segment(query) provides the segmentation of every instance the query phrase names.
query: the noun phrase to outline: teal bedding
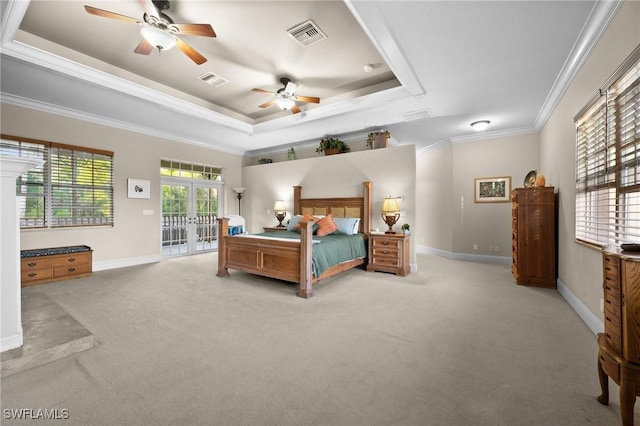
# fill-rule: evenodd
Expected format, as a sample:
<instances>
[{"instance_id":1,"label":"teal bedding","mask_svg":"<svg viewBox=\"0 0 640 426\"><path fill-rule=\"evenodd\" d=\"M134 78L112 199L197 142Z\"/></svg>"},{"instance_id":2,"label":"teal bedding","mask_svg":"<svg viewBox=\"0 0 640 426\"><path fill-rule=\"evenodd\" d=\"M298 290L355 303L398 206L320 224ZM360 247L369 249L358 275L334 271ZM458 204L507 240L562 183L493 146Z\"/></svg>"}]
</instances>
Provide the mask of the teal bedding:
<instances>
[{"instance_id":1,"label":"teal bedding","mask_svg":"<svg viewBox=\"0 0 640 426\"><path fill-rule=\"evenodd\" d=\"M366 241L363 234L350 235L338 234L331 234L326 236L313 236L312 253L312 271L315 277L319 277L322 273L330 267L350 260L367 257L367 252ZM301 235L294 231L281 231L279 232L264 233L256 234L261 236L277 238L283 238L299 240Z\"/></svg>"}]
</instances>

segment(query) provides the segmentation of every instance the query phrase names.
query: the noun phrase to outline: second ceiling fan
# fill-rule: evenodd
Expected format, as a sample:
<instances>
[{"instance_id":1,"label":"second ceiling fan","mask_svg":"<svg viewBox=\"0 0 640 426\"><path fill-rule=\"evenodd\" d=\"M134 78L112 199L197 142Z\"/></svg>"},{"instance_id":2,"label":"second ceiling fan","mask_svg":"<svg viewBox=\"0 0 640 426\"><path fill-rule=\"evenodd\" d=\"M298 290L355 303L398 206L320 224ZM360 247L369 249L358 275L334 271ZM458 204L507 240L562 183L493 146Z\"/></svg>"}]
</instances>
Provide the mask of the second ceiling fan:
<instances>
[{"instance_id":1,"label":"second ceiling fan","mask_svg":"<svg viewBox=\"0 0 640 426\"><path fill-rule=\"evenodd\" d=\"M93 15L142 25L140 32L143 39L133 52L149 56L154 47L160 51L169 49L174 46L178 48L194 62L199 65L208 60L187 43L180 39L177 35L189 35L211 37L217 37L210 24L177 24L167 15L162 11L169 9L171 3L167 0L138 0L144 11L142 20L86 5L84 10Z\"/></svg>"},{"instance_id":2,"label":"second ceiling fan","mask_svg":"<svg viewBox=\"0 0 640 426\"><path fill-rule=\"evenodd\" d=\"M295 90L297 89L298 85L292 82L289 78L284 77L279 80L284 86L276 92L269 91L264 89L254 88L251 90L260 93L270 94L276 98L258 106L261 108L267 108L273 105L277 106L284 111L289 110L295 114L302 112L296 103L296 101L311 103L319 103L321 98L308 96L295 95Z\"/></svg>"}]
</instances>

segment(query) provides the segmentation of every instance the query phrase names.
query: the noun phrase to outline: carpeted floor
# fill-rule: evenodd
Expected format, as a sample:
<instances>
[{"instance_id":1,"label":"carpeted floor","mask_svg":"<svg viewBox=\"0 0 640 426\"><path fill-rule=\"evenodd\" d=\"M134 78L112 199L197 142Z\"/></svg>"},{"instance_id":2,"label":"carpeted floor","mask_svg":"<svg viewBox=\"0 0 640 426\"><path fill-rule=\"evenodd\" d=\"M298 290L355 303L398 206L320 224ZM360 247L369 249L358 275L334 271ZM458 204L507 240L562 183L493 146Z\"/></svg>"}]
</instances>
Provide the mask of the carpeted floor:
<instances>
[{"instance_id":1,"label":"carpeted floor","mask_svg":"<svg viewBox=\"0 0 640 426\"><path fill-rule=\"evenodd\" d=\"M515 286L508 266L456 261L431 255L418 255L418 272L405 278L355 269L315 286L315 297L306 301L295 296L295 285L232 271L231 278L217 279L215 252L141 266L94 273L92 277L25 288L23 292L44 292L95 335L96 348L2 379L2 424L21 424L9 418L7 409L59 409L70 418L55 422L66 425L418 425L590 425L620 425L617 385L611 383L611 403L607 408L594 400L600 391L596 369L597 339L556 291ZM44 424L41 419L23 424Z\"/></svg>"}]
</instances>

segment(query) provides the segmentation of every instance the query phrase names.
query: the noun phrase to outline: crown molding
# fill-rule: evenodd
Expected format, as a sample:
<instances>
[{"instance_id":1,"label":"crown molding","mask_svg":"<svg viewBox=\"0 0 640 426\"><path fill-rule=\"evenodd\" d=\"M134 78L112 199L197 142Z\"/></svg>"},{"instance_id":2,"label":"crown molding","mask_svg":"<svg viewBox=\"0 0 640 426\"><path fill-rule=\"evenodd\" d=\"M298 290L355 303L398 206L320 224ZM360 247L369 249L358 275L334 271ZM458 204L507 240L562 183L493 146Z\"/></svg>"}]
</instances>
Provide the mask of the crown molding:
<instances>
[{"instance_id":1,"label":"crown molding","mask_svg":"<svg viewBox=\"0 0 640 426\"><path fill-rule=\"evenodd\" d=\"M539 112L533 126L538 131L542 129L550 117L597 43L622 4L625 0L614 0L612 1L596 1L594 6L566 61L565 62Z\"/></svg>"}]
</instances>

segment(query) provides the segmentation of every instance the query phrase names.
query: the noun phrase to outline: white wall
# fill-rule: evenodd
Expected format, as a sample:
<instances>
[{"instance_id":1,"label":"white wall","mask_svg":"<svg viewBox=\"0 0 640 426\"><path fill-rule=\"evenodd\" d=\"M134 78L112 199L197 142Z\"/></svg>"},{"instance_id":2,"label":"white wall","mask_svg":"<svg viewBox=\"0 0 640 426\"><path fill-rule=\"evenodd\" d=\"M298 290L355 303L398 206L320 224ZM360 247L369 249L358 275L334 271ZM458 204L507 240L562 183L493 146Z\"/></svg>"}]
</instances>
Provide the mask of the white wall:
<instances>
[{"instance_id":1,"label":"white wall","mask_svg":"<svg viewBox=\"0 0 640 426\"><path fill-rule=\"evenodd\" d=\"M523 187L524 178L529 171L537 169L539 146L537 133L524 135L509 136L449 145L439 149L420 153L417 159L418 176L417 187L420 210L417 225L416 241L427 248L448 253L511 258L511 206L509 202L499 203L474 203L474 178L506 176L511 177L512 188ZM496 246L500 248L498 252L488 250ZM478 244L478 251L473 250L474 244ZM548 185L554 184L548 181Z\"/></svg>"},{"instance_id":2,"label":"white wall","mask_svg":"<svg viewBox=\"0 0 640 426\"><path fill-rule=\"evenodd\" d=\"M602 289L602 261L600 251L575 243L575 129L573 118L578 112L640 42L640 1L627 1L620 8L596 47L592 52L549 119L541 132L540 168L545 171L547 178L559 187L559 278L596 317L601 318L600 300L603 296Z\"/></svg>"},{"instance_id":3,"label":"white wall","mask_svg":"<svg viewBox=\"0 0 640 426\"><path fill-rule=\"evenodd\" d=\"M328 156L244 167L243 172L243 184L247 189L242 201L242 212L247 222L248 232L262 232L262 226L274 226L278 223L272 211L276 199L284 199L290 214L293 209L293 186L302 185L302 198L317 197L349 197L362 196L362 182L369 181L373 182L372 203L372 228L387 229L387 225L382 220L380 214L383 198L389 195L403 196L401 217L394 229L399 232L401 223L410 222L412 233L416 232L416 153L413 144L382 149L361 151ZM411 263L415 264L414 242L412 237Z\"/></svg>"},{"instance_id":4,"label":"white wall","mask_svg":"<svg viewBox=\"0 0 640 426\"><path fill-rule=\"evenodd\" d=\"M93 248L94 270L159 260L161 252L161 215L160 158L168 158L222 167L225 182L226 213L237 213L237 199L230 188L241 182L242 157L201 147L153 137L48 113L2 104L1 116L2 122L2 133L12 135L114 151L114 227L86 227L82 228L23 230L21 234L21 249L76 245L88 245ZM127 178L151 180L151 199L127 199ZM143 215L143 210L152 210L154 215Z\"/></svg>"}]
</instances>

